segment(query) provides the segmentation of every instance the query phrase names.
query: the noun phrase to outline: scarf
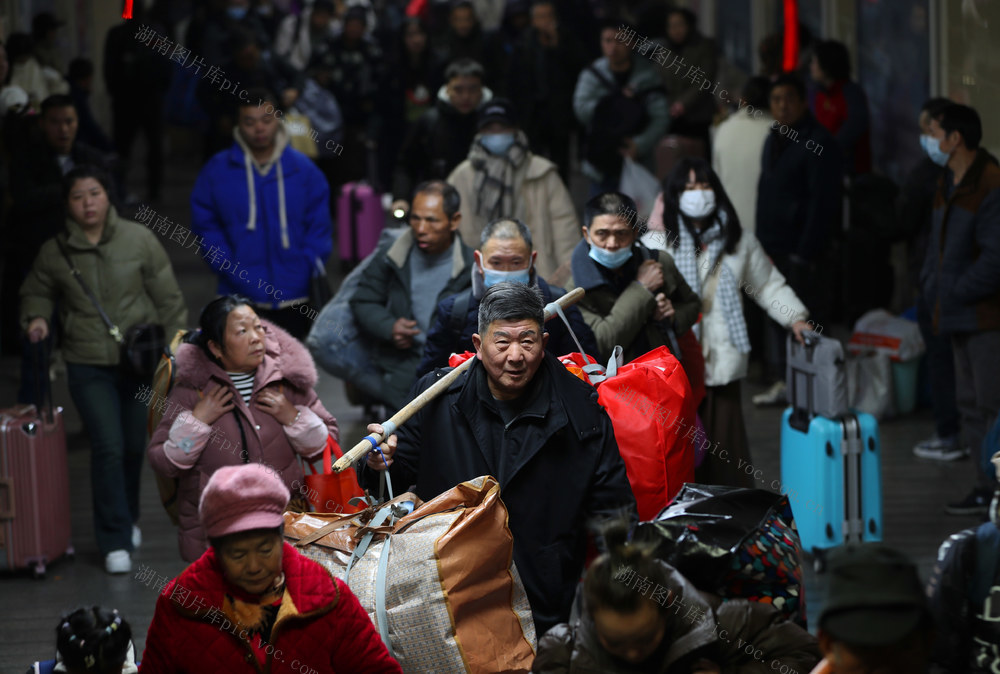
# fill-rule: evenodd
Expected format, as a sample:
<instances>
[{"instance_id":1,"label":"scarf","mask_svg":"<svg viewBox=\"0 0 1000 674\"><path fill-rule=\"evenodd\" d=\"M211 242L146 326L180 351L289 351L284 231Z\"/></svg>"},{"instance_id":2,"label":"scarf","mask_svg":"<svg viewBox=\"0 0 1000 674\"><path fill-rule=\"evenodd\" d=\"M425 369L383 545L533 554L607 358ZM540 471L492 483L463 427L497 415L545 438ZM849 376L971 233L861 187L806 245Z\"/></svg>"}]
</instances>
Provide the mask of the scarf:
<instances>
[{"instance_id":1,"label":"scarf","mask_svg":"<svg viewBox=\"0 0 1000 674\"><path fill-rule=\"evenodd\" d=\"M241 628L246 628L250 633L259 634L265 640L269 640L271 629L277 616L278 608L277 604L282 600L285 588L284 573L276 578L274 585L262 595L251 598L246 593L228 592L224 593L222 612L231 622Z\"/></svg>"},{"instance_id":2,"label":"scarf","mask_svg":"<svg viewBox=\"0 0 1000 674\"><path fill-rule=\"evenodd\" d=\"M699 274L699 266L704 267L709 262L702 262L700 266L697 259L699 253L714 265L709 274L715 273L715 266L719 267L719 277L715 295L721 305L726 321L731 342L741 354L749 353L751 349L738 287L734 276L723 261L726 214L720 210L713 224L699 234L700 241L707 246L707 251L701 252L692 233L678 215L679 249L674 257L677 268L693 291L701 298L702 286ZM700 339L700 323L695 325L696 335Z\"/></svg>"},{"instance_id":3,"label":"scarf","mask_svg":"<svg viewBox=\"0 0 1000 674\"><path fill-rule=\"evenodd\" d=\"M521 179L517 175L522 167L526 167L529 151L528 139L522 130L518 130L513 144L504 156L497 156L489 153L481 143L481 134L477 134L473 141L468 158L476 174L475 187L477 198L475 212L489 221L502 217L515 217L515 188L520 186Z\"/></svg>"}]
</instances>

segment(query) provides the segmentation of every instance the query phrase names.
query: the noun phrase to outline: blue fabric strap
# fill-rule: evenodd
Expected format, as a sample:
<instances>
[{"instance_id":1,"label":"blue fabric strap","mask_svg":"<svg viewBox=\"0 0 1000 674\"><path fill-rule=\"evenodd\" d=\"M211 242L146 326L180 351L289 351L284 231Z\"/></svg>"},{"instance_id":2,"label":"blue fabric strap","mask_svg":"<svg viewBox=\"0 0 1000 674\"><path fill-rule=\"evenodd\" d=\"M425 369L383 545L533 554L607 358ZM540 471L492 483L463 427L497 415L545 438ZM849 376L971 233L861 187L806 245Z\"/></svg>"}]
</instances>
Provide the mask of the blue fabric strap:
<instances>
[{"instance_id":1,"label":"blue fabric strap","mask_svg":"<svg viewBox=\"0 0 1000 674\"><path fill-rule=\"evenodd\" d=\"M380 556L376 577L375 602L377 625L380 635L390 655L395 658L389 635L386 601L387 568L389 556L391 536L387 536L384 541Z\"/></svg>"},{"instance_id":2,"label":"blue fabric strap","mask_svg":"<svg viewBox=\"0 0 1000 674\"><path fill-rule=\"evenodd\" d=\"M355 562L364 556L375 534L375 531L368 531L362 538L352 552L344 576L344 581L349 584L349 574ZM391 507L384 507L377 512L371 521L366 525L373 529L380 526L391 516L392 512Z\"/></svg>"},{"instance_id":3,"label":"blue fabric strap","mask_svg":"<svg viewBox=\"0 0 1000 674\"><path fill-rule=\"evenodd\" d=\"M372 451L377 451L382 460L388 470L388 465L384 455L379 445L379 441L370 435L363 437L363 440L367 440L372 446Z\"/></svg>"},{"instance_id":4,"label":"blue fabric strap","mask_svg":"<svg viewBox=\"0 0 1000 674\"><path fill-rule=\"evenodd\" d=\"M392 500L394 497L394 492L391 481L391 477L388 470L382 472L383 482L380 486L380 499L384 501L387 500ZM387 490L388 494L388 499L385 498L384 490Z\"/></svg>"},{"instance_id":5,"label":"blue fabric strap","mask_svg":"<svg viewBox=\"0 0 1000 674\"><path fill-rule=\"evenodd\" d=\"M394 494L388 469L389 469L385 456L380 447L379 441L371 435L367 435L362 439L368 441L372 446L372 451L377 452L385 465L386 469L382 474L383 479L380 485L380 500L385 502L385 490L388 490L388 500L394 499ZM385 430L385 437L388 437L395 429L395 424L389 421L382 423Z\"/></svg>"}]
</instances>

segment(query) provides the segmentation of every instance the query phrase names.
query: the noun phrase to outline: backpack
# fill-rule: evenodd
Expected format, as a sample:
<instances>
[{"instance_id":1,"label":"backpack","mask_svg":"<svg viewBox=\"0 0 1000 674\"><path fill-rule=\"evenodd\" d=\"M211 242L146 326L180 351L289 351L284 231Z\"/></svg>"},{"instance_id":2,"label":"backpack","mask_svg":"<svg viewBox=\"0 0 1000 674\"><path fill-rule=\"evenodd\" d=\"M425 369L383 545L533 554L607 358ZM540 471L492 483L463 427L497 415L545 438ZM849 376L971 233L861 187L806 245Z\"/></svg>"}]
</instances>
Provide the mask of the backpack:
<instances>
[{"instance_id":1,"label":"backpack","mask_svg":"<svg viewBox=\"0 0 1000 674\"><path fill-rule=\"evenodd\" d=\"M623 160L619 150L624 139L632 137L643 131L651 123L645 102L646 97L654 92L663 91L662 87L654 87L626 96L623 88L591 65L587 69L610 91L597 104L587 130L587 139L585 149L585 159L606 176L616 176L620 174Z\"/></svg>"},{"instance_id":2,"label":"backpack","mask_svg":"<svg viewBox=\"0 0 1000 674\"><path fill-rule=\"evenodd\" d=\"M177 331L165 349L153 376L151 387L152 391L147 414L147 433L151 436L159 424L166 410L166 401L176 379L176 350L183 343L191 343L196 332L181 329ZM179 525L179 506L177 502L179 479L161 476L157 472L156 480L161 502L175 527Z\"/></svg>"}]
</instances>

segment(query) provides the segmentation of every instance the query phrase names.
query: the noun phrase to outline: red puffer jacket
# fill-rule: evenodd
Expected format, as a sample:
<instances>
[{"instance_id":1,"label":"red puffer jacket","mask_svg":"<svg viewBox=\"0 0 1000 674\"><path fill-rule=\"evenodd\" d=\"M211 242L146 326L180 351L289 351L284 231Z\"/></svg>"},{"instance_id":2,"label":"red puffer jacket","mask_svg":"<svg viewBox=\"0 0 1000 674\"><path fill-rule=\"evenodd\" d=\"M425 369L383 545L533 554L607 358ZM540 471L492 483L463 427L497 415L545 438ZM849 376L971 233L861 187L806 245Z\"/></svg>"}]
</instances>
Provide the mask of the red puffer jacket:
<instances>
[{"instance_id":1,"label":"red puffer jacket","mask_svg":"<svg viewBox=\"0 0 1000 674\"><path fill-rule=\"evenodd\" d=\"M346 584L333 578L325 568L301 555L285 542L282 566L286 582L286 589L268 643L260 644L255 637L237 631L222 613L223 595L227 586L212 548L167 585L158 598L152 623L148 631L140 672L144 674L211 672L273 674L329 674L384 673L401 674L401 668L389 654L368 616Z\"/></svg>"}]
</instances>

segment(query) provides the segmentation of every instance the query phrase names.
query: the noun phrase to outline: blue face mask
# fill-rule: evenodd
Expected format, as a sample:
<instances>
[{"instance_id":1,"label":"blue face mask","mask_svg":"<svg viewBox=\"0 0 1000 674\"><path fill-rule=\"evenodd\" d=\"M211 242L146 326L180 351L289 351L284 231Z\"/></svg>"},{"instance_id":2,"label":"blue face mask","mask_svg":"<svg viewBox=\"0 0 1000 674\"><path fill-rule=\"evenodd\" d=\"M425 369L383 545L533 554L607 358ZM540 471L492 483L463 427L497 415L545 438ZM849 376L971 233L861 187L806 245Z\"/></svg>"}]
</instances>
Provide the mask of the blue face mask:
<instances>
[{"instance_id":1,"label":"blue face mask","mask_svg":"<svg viewBox=\"0 0 1000 674\"><path fill-rule=\"evenodd\" d=\"M512 271L501 271L488 269L483 267L484 284L487 288L497 283L506 281L511 282L518 282L526 285L530 283L530 266L528 269Z\"/></svg>"},{"instance_id":2,"label":"blue face mask","mask_svg":"<svg viewBox=\"0 0 1000 674\"><path fill-rule=\"evenodd\" d=\"M497 134L485 134L481 136L481 143L492 155L505 155L515 141L515 133L499 133Z\"/></svg>"},{"instance_id":3,"label":"blue face mask","mask_svg":"<svg viewBox=\"0 0 1000 674\"><path fill-rule=\"evenodd\" d=\"M628 261L632 255L632 246L626 247L613 252L604 249L591 244L590 246L589 257L602 266L609 269L618 269Z\"/></svg>"},{"instance_id":4,"label":"blue face mask","mask_svg":"<svg viewBox=\"0 0 1000 674\"><path fill-rule=\"evenodd\" d=\"M227 7L227 13L229 17L235 20L242 20L246 15L249 9L245 7Z\"/></svg>"},{"instance_id":5,"label":"blue face mask","mask_svg":"<svg viewBox=\"0 0 1000 674\"><path fill-rule=\"evenodd\" d=\"M940 148L939 140L931 136L922 136L921 139L925 151L934 163L942 167L947 165L950 155L944 152ZM927 139L925 144L923 140L925 138Z\"/></svg>"}]
</instances>

